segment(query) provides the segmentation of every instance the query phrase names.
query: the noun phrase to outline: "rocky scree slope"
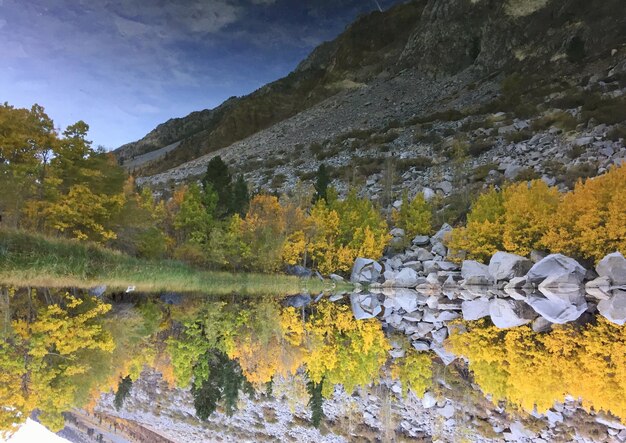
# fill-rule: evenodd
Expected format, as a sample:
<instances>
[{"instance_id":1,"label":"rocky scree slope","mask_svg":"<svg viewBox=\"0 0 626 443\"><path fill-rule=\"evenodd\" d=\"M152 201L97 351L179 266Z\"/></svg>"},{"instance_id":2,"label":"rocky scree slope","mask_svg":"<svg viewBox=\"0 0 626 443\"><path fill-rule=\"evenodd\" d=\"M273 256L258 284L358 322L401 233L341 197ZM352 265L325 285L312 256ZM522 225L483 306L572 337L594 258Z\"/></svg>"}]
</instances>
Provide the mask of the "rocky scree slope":
<instances>
[{"instance_id":1,"label":"rocky scree slope","mask_svg":"<svg viewBox=\"0 0 626 443\"><path fill-rule=\"evenodd\" d=\"M626 67L626 4L620 1L512 0L501 2L482 0L433 0L412 2L361 18L334 41L321 45L290 75L244 98L231 100L212 111L201 111L220 124L185 137L172 151L142 167L139 181L160 184L193 180L203 174L208 159L221 154L236 172L243 172L252 186L281 191L291 188L297 180L309 181L322 160L331 167L336 186L341 190L356 184L373 198L383 197L385 160L392 157L393 193L406 186L416 192L424 186L448 196L457 185L546 176L547 181L569 187L581 176L594 176L624 158ZM120 159L175 143L177 131L159 127L145 138L116 151ZM469 158L463 183L454 183L455 154L459 143ZM196 117L176 120L172 127L194 126Z\"/></svg>"}]
</instances>

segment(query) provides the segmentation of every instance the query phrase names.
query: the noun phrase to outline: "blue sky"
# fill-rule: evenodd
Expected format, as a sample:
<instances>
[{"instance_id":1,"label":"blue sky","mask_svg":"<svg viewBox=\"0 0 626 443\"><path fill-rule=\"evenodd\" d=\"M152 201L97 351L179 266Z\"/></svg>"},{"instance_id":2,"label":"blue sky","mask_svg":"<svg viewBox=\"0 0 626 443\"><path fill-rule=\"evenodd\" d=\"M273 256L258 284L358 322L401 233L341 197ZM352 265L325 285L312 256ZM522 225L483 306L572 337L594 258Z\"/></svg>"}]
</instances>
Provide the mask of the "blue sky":
<instances>
[{"instance_id":1,"label":"blue sky","mask_svg":"<svg viewBox=\"0 0 626 443\"><path fill-rule=\"evenodd\" d=\"M90 137L96 144L111 149L142 137L157 125L170 118L183 116L192 111L215 107L230 96L246 94L288 73L318 44L337 35L360 14L377 9L376 0L109 0L0 0L0 102L6 101L17 107L28 107L38 102L61 128L81 119L91 125ZM400 0L377 0L383 10Z\"/></svg>"}]
</instances>

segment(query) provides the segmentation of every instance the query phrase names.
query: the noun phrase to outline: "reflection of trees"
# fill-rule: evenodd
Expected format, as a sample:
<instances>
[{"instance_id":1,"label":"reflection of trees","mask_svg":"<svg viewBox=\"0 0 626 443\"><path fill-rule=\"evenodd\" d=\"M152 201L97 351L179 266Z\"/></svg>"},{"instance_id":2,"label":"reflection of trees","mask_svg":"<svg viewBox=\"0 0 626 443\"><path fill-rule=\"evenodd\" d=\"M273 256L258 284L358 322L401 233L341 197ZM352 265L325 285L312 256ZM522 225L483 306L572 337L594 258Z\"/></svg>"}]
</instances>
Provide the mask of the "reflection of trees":
<instances>
[{"instance_id":1,"label":"reflection of trees","mask_svg":"<svg viewBox=\"0 0 626 443\"><path fill-rule=\"evenodd\" d=\"M556 401L563 402L566 395L581 398L584 408L608 411L620 417L626 417L626 336L623 328L598 317L597 323L582 327L573 325L553 326L553 331L545 334L534 333L528 326L504 330L489 325L483 320L467 323L468 332L460 334L455 333L448 339L448 345L453 352L466 356L476 381L485 393L492 394L495 400L505 400L530 412L535 406L539 412L546 412Z\"/></svg>"},{"instance_id":2,"label":"reflection of trees","mask_svg":"<svg viewBox=\"0 0 626 443\"><path fill-rule=\"evenodd\" d=\"M14 425L23 422L30 413L37 409L41 411L38 419L52 430L59 430L65 425L61 413L75 406L86 386L93 384L91 370L103 356L111 353L115 346L110 334L103 329L101 319L111 306L91 297L77 297L64 292L54 293L45 290L40 295L35 291L22 291L17 297L14 290L1 289L5 319L10 319L10 324L5 324L3 338L0 342L0 403L4 406L0 411L0 430L10 431Z\"/></svg>"}]
</instances>

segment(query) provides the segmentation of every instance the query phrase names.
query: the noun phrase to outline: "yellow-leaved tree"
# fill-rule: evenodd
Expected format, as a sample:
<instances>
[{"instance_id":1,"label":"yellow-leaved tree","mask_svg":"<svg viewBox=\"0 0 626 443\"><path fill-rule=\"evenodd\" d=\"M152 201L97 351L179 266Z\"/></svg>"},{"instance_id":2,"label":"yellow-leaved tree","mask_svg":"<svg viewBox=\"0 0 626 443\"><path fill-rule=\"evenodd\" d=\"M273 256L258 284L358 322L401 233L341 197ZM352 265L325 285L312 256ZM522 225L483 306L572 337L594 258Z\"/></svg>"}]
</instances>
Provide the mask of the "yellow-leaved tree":
<instances>
[{"instance_id":1,"label":"yellow-leaved tree","mask_svg":"<svg viewBox=\"0 0 626 443\"><path fill-rule=\"evenodd\" d=\"M402 196L402 205L399 210L394 209L392 213L392 219L396 227L404 229L407 239L410 239L417 235L428 235L432 229L432 209L430 205L425 199L423 193L419 192L412 200L409 200L406 190Z\"/></svg>"}]
</instances>

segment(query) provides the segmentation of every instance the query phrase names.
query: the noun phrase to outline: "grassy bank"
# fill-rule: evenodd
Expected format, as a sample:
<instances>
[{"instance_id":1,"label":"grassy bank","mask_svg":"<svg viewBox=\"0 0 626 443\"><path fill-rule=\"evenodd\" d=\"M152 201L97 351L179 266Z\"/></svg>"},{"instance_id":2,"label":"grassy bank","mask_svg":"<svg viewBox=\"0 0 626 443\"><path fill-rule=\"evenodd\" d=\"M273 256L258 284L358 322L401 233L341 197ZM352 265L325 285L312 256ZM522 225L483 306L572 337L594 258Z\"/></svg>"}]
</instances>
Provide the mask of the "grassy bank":
<instances>
[{"instance_id":1,"label":"grassy bank","mask_svg":"<svg viewBox=\"0 0 626 443\"><path fill-rule=\"evenodd\" d=\"M237 274L197 270L182 263L173 261L149 261L137 259L121 253L95 245L62 239L52 239L19 231L0 230L0 284L20 286L61 287L72 287L87 288L103 284L113 288L124 289L132 284L139 291L175 291L204 292L217 295L238 292L253 294L287 294L297 292L305 287L313 291L321 290L324 284L315 280L305 281L299 278L279 275Z\"/></svg>"}]
</instances>

